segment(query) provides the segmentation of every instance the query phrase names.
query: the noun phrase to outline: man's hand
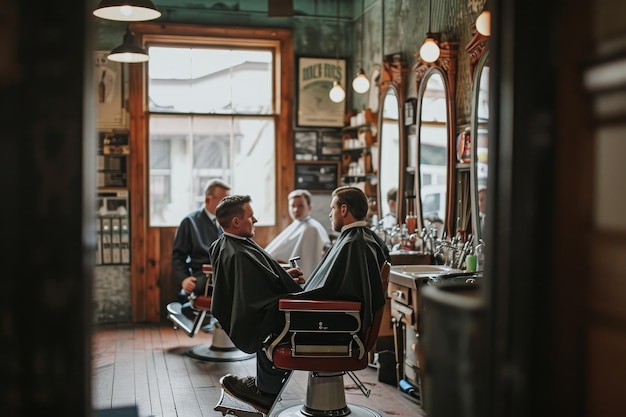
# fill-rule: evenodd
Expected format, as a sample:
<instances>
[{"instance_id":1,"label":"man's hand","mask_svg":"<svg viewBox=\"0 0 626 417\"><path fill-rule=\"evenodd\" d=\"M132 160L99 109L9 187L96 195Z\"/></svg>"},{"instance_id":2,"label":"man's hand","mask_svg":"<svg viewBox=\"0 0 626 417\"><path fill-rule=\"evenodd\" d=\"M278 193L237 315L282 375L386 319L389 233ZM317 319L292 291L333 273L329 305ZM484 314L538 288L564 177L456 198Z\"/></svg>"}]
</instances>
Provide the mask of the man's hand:
<instances>
[{"instance_id":1,"label":"man's hand","mask_svg":"<svg viewBox=\"0 0 626 417\"><path fill-rule=\"evenodd\" d=\"M292 268L286 269L286 272L293 278L294 282L295 282L299 284L303 284L305 283L305 279L304 279L302 270L298 267L296 268Z\"/></svg>"},{"instance_id":2,"label":"man's hand","mask_svg":"<svg viewBox=\"0 0 626 417\"><path fill-rule=\"evenodd\" d=\"M196 286L196 282L197 278L193 276L189 276L182 281L181 286L184 291L188 294L190 294L195 290Z\"/></svg>"}]
</instances>

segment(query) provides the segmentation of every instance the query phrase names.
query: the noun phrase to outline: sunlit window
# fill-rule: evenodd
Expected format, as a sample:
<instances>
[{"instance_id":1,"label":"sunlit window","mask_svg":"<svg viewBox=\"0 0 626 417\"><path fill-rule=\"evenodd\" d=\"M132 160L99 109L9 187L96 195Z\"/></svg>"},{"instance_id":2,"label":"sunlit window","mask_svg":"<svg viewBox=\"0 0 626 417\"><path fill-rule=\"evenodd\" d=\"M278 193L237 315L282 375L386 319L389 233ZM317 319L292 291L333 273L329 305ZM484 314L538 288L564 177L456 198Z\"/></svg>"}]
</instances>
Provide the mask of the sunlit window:
<instances>
[{"instance_id":1,"label":"sunlit window","mask_svg":"<svg viewBox=\"0 0 626 417\"><path fill-rule=\"evenodd\" d=\"M258 225L272 225L275 221L275 151L274 58L272 50L248 50L197 46L191 47L153 46L149 48L148 79L149 111L150 226L177 226L185 215L204 204L204 187L207 181L214 178L222 179L232 185L232 194L248 194L252 196Z\"/></svg>"}]
</instances>

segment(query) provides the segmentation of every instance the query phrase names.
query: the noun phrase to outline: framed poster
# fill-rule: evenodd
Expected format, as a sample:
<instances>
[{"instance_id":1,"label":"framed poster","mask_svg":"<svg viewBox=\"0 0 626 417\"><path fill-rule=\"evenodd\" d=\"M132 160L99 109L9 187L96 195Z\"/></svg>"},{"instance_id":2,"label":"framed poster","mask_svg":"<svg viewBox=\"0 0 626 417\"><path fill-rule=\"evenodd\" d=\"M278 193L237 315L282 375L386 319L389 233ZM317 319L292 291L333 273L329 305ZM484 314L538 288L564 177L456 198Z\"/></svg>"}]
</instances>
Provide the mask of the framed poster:
<instances>
[{"instance_id":1,"label":"framed poster","mask_svg":"<svg viewBox=\"0 0 626 417\"><path fill-rule=\"evenodd\" d=\"M126 110L124 104L124 80L123 67L122 63L112 61L107 59L109 51L96 51L94 54L94 88L97 104L98 128L126 128Z\"/></svg>"},{"instance_id":2,"label":"framed poster","mask_svg":"<svg viewBox=\"0 0 626 417\"><path fill-rule=\"evenodd\" d=\"M294 136L294 159L300 161L318 160L317 152L318 132L316 131L295 131Z\"/></svg>"},{"instance_id":3,"label":"framed poster","mask_svg":"<svg viewBox=\"0 0 626 417\"><path fill-rule=\"evenodd\" d=\"M294 188L305 189L311 192L326 192L334 190L338 186L339 178L339 162L308 162L306 163L296 163L294 171L295 175L294 182Z\"/></svg>"},{"instance_id":4,"label":"framed poster","mask_svg":"<svg viewBox=\"0 0 626 417\"><path fill-rule=\"evenodd\" d=\"M342 86L346 89L346 63L345 59L299 57L298 62L298 79L297 122L298 126L317 127L344 127L345 99L341 103L336 103L330 100L329 93L335 80L339 80Z\"/></svg>"}]
</instances>

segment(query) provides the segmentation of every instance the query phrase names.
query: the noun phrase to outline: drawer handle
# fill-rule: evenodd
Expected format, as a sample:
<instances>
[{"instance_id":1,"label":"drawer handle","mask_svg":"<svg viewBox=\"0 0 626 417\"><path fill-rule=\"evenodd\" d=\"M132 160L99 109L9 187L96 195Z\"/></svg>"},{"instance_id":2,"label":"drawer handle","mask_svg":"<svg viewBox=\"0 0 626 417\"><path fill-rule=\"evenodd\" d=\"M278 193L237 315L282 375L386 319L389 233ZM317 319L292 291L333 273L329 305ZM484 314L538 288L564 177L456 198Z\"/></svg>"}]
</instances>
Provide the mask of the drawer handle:
<instances>
[{"instance_id":1,"label":"drawer handle","mask_svg":"<svg viewBox=\"0 0 626 417\"><path fill-rule=\"evenodd\" d=\"M399 290L395 290L391 293L401 299L403 299L405 297L403 292Z\"/></svg>"}]
</instances>

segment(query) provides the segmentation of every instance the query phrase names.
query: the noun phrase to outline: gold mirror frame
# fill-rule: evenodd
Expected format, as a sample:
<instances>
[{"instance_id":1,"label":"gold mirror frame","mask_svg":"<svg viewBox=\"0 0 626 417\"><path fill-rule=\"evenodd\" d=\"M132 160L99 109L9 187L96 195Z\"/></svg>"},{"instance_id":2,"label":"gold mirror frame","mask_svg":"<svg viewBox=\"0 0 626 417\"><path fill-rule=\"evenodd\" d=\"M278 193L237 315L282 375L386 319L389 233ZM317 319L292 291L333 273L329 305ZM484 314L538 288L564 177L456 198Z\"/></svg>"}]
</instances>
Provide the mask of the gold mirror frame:
<instances>
[{"instance_id":1,"label":"gold mirror frame","mask_svg":"<svg viewBox=\"0 0 626 417\"><path fill-rule=\"evenodd\" d=\"M416 80L418 96L417 123L418 144L417 148L419 153L421 138L421 130L422 98L429 77L434 70L441 74L446 87L447 131L447 179L446 206L444 224L444 232L449 236L453 236L455 189L456 160L455 155L455 131L456 127L455 108L458 43L447 41L439 43L440 51L440 56L438 60L432 63L425 62L416 54L417 62L412 69L416 74ZM420 197L416 201L418 216L419 228L424 228L424 223L420 188L421 182L419 177L421 170L418 162L415 185L415 195ZM420 161L419 154L416 161Z\"/></svg>"}]
</instances>

